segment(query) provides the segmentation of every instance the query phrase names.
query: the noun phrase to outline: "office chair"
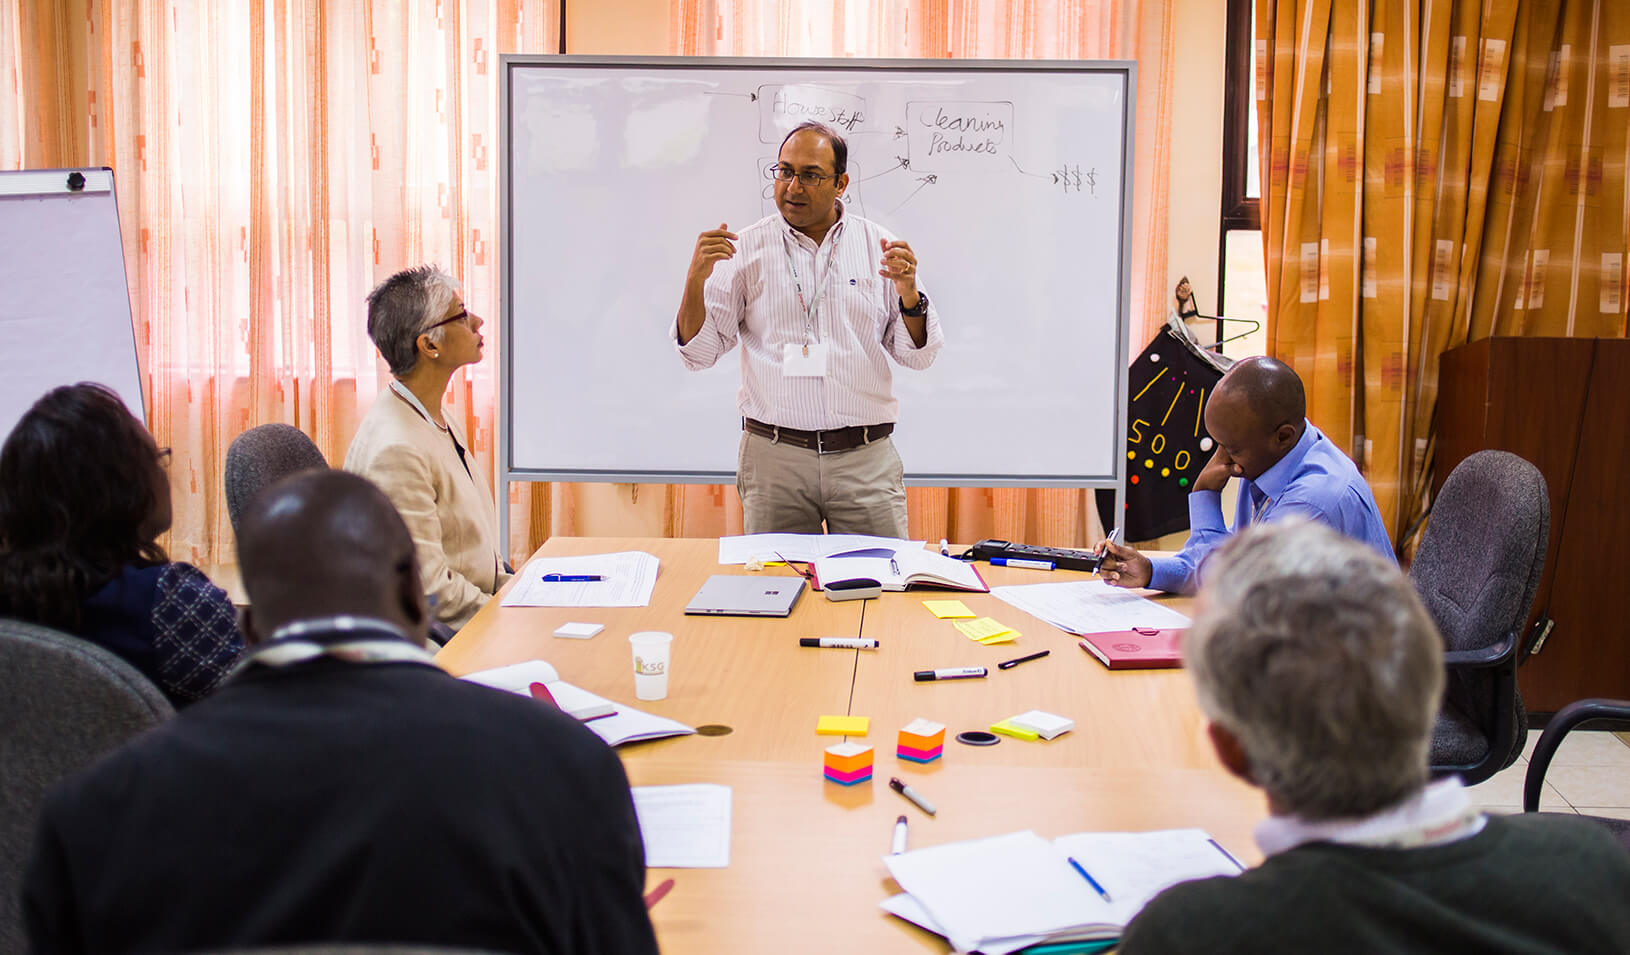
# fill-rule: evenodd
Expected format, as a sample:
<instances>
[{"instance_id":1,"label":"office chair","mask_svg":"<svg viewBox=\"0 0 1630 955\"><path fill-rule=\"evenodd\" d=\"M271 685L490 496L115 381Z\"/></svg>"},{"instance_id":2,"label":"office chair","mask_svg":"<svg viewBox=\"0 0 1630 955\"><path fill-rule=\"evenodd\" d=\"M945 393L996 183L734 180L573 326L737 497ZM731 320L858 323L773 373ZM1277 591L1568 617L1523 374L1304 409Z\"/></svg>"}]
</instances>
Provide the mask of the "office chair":
<instances>
[{"instance_id":1,"label":"office chair","mask_svg":"<svg viewBox=\"0 0 1630 955\"><path fill-rule=\"evenodd\" d=\"M1549 535L1549 503L1545 481L1538 469L1518 456L1502 451L1481 451L1465 459L1453 470L1434 503L1410 577L1445 641L1446 697L1432 736L1431 759L1433 776L1460 775L1468 786L1482 781L1514 762L1523 748L1528 727L1516 679L1523 629L1543 569Z\"/></svg>"},{"instance_id":2,"label":"office chair","mask_svg":"<svg viewBox=\"0 0 1630 955\"><path fill-rule=\"evenodd\" d=\"M1547 723L1531 756L1525 778L1523 812L1538 812L1545 774L1558 748L1567 734L1584 723L1604 719L1630 721L1630 701L1603 699L1585 699L1568 704ZM1583 816L1609 830L1626 850L1630 850L1630 820L1593 816Z\"/></svg>"},{"instance_id":3,"label":"office chair","mask_svg":"<svg viewBox=\"0 0 1630 955\"><path fill-rule=\"evenodd\" d=\"M174 710L160 690L128 663L103 647L45 627L0 617L0 951L24 951L19 892L22 871L28 859L40 806L51 785L83 768L132 737L172 716Z\"/></svg>"},{"instance_id":4,"label":"office chair","mask_svg":"<svg viewBox=\"0 0 1630 955\"><path fill-rule=\"evenodd\" d=\"M236 437L228 448L224 470L226 498L229 517L235 532L242 512L260 490L285 476L302 470L327 468L328 464L322 453L305 433L287 424L269 423L250 428Z\"/></svg>"},{"instance_id":5,"label":"office chair","mask_svg":"<svg viewBox=\"0 0 1630 955\"><path fill-rule=\"evenodd\" d=\"M256 494L265 487L290 474L305 470L328 468L327 461L315 444L304 432L287 424L269 423L251 428L238 435L229 446L224 467L224 476L228 513L233 529L237 531L241 514ZM431 638L443 646L453 638L455 632L439 621L432 621L430 631Z\"/></svg>"}]
</instances>

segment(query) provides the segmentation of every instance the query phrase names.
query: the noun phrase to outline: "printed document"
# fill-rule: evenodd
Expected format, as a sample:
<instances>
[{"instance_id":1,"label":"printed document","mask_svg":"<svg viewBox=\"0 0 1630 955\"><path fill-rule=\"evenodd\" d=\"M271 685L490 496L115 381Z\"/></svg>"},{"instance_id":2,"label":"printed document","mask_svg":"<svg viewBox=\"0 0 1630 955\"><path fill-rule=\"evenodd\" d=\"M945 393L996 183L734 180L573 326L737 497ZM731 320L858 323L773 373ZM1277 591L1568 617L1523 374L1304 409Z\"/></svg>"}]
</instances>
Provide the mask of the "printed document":
<instances>
[{"instance_id":1,"label":"printed document","mask_svg":"<svg viewBox=\"0 0 1630 955\"><path fill-rule=\"evenodd\" d=\"M751 560L769 562L783 559L800 562L812 561L816 558L846 551L879 548L890 550L921 549L926 542L860 535L776 534L759 534L724 537L719 538L719 564L743 564Z\"/></svg>"},{"instance_id":2,"label":"printed document","mask_svg":"<svg viewBox=\"0 0 1630 955\"><path fill-rule=\"evenodd\" d=\"M732 792L729 786L712 784L631 787L631 791L643 839L647 866L654 868L720 868L729 866Z\"/></svg>"},{"instance_id":3,"label":"printed document","mask_svg":"<svg viewBox=\"0 0 1630 955\"><path fill-rule=\"evenodd\" d=\"M994 587L991 593L1008 603L1075 635L1124 631L1136 628L1161 629L1181 629L1190 626L1190 618L1161 604L1124 589L1113 587L1100 579L1060 583Z\"/></svg>"},{"instance_id":4,"label":"printed document","mask_svg":"<svg viewBox=\"0 0 1630 955\"><path fill-rule=\"evenodd\" d=\"M558 557L536 557L524 566L502 601L502 606L561 607L623 607L648 606L658 574L659 558L646 552L632 551L605 554ZM546 575L577 576L601 576L599 581L544 581Z\"/></svg>"}]
</instances>

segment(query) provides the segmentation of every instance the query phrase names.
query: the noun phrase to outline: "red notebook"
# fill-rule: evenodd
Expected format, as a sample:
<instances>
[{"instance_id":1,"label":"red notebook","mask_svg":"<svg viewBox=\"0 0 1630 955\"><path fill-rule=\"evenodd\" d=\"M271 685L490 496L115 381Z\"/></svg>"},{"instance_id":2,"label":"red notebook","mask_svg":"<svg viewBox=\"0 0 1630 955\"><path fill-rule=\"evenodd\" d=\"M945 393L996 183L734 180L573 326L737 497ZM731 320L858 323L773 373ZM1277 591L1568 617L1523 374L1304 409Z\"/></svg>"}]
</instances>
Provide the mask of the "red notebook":
<instances>
[{"instance_id":1,"label":"red notebook","mask_svg":"<svg viewBox=\"0 0 1630 955\"><path fill-rule=\"evenodd\" d=\"M1080 646L1111 670L1131 669L1177 668L1181 666L1180 643L1184 629L1150 629L1087 634L1079 641Z\"/></svg>"}]
</instances>

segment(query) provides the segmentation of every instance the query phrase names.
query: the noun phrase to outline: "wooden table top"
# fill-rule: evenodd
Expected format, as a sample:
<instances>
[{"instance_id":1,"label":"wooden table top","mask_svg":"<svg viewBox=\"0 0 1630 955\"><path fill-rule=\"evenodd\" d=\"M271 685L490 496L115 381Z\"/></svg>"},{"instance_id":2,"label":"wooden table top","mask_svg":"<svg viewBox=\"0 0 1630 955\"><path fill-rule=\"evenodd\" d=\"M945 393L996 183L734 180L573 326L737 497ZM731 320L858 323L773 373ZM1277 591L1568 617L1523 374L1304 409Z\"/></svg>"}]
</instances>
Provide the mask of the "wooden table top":
<instances>
[{"instance_id":1,"label":"wooden table top","mask_svg":"<svg viewBox=\"0 0 1630 955\"><path fill-rule=\"evenodd\" d=\"M709 575L746 571L717 564L717 540L553 538L538 553L547 557L644 549L662 561L650 606L637 608L504 608L495 599L442 650L437 661L455 675L540 657L553 663L568 683L691 724L729 727L727 735L682 737L625 746L618 750L634 786L711 781L733 790L731 865L725 869L651 870L650 885L674 877L676 889L652 911L664 952L826 951L859 944L864 951L947 951L943 940L882 913L877 903L896 890L881 862L897 815L909 816L913 848L1029 828L1049 837L1083 831L1202 827L1247 864L1258 859L1250 829L1266 814L1261 794L1231 778L1213 758L1189 681L1181 670L1108 671L1066 634L987 594L911 591L865 601L832 602L806 591L788 618L685 617L682 610ZM821 752L839 739L815 734L816 720L824 714L869 716L875 778L851 788L824 781ZM652 703L634 700L629 633L650 628L675 634L669 698ZM1075 719L1077 729L1053 741L1028 742L1004 737L997 746L971 747L953 742L954 733L1039 708ZM956 598L1022 633L1012 645L980 646L922 607L922 599ZM917 716L948 724L945 757L925 766L895 758L895 732ZM991 586L1085 579L1086 574L981 566ZM968 665L991 668L986 679L915 684L914 670ZM879 650L802 649L798 636L858 636L880 639ZM941 809L930 819L888 789L891 774L916 786ZM607 629L589 641L554 638L553 629L568 621L601 622ZM995 663L1045 648L1051 656L999 672ZM770 567L763 574L791 575L789 567ZM1163 598L1182 612L1187 599Z\"/></svg>"}]
</instances>

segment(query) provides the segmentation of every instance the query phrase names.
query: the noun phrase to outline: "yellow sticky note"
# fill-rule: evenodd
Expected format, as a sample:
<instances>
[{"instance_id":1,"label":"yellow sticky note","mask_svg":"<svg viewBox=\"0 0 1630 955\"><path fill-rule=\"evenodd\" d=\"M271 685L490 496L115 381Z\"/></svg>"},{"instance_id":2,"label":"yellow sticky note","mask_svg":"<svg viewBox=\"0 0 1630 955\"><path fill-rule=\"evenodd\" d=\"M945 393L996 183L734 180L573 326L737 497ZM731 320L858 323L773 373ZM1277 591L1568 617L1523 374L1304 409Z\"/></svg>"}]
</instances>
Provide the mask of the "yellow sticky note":
<instances>
[{"instance_id":1,"label":"yellow sticky note","mask_svg":"<svg viewBox=\"0 0 1630 955\"><path fill-rule=\"evenodd\" d=\"M961 600L923 600L922 604L940 619L957 618L973 618L977 615L967 608Z\"/></svg>"},{"instance_id":2,"label":"yellow sticky note","mask_svg":"<svg viewBox=\"0 0 1630 955\"><path fill-rule=\"evenodd\" d=\"M990 726L990 731L1033 742L1039 739L1039 734L1031 730L1025 729L1013 724L1010 720L1003 720Z\"/></svg>"},{"instance_id":3,"label":"yellow sticky note","mask_svg":"<svg viewBox=\"0 0 1630 955\"><path fill-rule=\"evenodd\" d=\"M1001 634L978 639L977 642L987 646L999 644L1004 644L1013 642L1020 634L1013 631L1008 631Z\"/></svg>"},{"instance_id":4,"label":"yellow sticky note","mask_svg":"<svg viewBox=\"0 0 1630 955\"><path fill-rule=\"evenodd\" d=\"M1010 628L988 617L984 617L969 621L960 621L954 624L958 630L971 639L978 641L983 641L1005 635L1017 636L1018 634Z\"/></svg>"},{"instance_id":5,"label":"yellow sticky note","mask_svg":"<svg viewBox=\"0 0 1630 955\"><path fill-rule=\"evenodd\" d=\"M869 717L852 716L822 715L819 719L816 731L818 735L866 736L869 730Z\"/></svg>"}]
</instances>

